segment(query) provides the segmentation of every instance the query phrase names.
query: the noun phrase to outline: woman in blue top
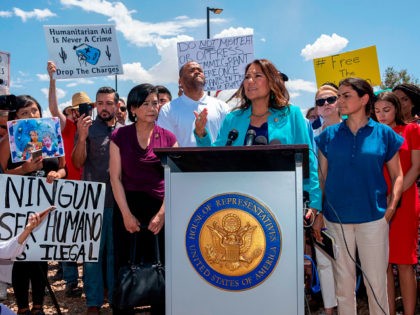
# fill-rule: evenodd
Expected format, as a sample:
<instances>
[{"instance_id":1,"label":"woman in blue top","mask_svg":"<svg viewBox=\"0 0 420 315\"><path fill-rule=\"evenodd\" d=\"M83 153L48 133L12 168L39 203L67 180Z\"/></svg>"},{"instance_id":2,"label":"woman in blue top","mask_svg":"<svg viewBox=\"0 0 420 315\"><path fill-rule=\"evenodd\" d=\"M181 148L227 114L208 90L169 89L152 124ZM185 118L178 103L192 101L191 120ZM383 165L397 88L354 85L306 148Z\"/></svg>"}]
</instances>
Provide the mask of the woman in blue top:
<instances>
[{"instance_id":1,"label":"woman in blue top","mask_svg":"<svg viewBox=\"0 0 420 315\"><path fill-rule=\"evenodd\" d=\"M320 183L324 193L323 215L316 217L314 228L322 226L324 216L327 228L336 241L338 256L333 265L339 314L356 314L356 303L355 290L356 286L355 253L357 248L367 287L370 314L389 314L387 291L388 244L388 224L395 211L402 192L403 178L398 151L403 142L402 138L386 125L380 124L369 118L374 99L373 89L366 80L355 78L348 78L340 82L337 103L340 113L349 117L341 123L328 127L315 139L319 150L318 155L320 166ZM388 169L392 183L391 193L387 196L387 187L383 174L384 165Z\"/></svg>"},{"instance_id":2,"label":"woman in blue top","mask_svg":"<svg viewBox=\"0 0 420 315\"><path fill-rule=\"evenodd\" d=\"M237 129L238 135L231 145L240 146L245 144L247 132L252 128L255 132L255 138L265 138L268 143L274 141L283 144L306 144L312 149L311 141L306 122L299 107L289 104L289 95L281 74L269 60L263 59L257 59L246 66L245 77L237 93L241 100L240 105L227 115L218 134L216 141L212 144L209 136L205 128L207 120L207 110L205 109L200 113L196 113L195 132L197 146L224 146L232 129ZM309 180L304 181L304 187L310 196L310 206L315 214L321 207L321 193L318 180L316 159L314 153L310 150L309 156L310 160L310 173Z\"/></svg>"}]
</instances>

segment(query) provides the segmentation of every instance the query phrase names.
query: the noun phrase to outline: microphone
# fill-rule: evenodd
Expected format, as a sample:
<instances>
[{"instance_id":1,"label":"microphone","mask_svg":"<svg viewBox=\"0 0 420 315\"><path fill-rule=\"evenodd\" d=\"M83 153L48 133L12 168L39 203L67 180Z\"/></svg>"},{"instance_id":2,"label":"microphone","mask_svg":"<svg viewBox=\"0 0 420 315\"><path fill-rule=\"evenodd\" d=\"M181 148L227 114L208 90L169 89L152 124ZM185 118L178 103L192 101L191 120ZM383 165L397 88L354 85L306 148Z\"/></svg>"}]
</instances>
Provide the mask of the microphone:
<instances>
[{"instance_id":1,"label":"microphone","mask_svg":"<svg viewBox=\"0 0 420 315\"><path fill-rule=\"evenodd\" d=\"M232 129L229 133L228 135L228 139L225 145L226 146L232 146L233 141L235 141L237 139L238 135L238 131L236 129Z\"/></svg>"},{"instance_id":2,"label":"microphone","mask_svg":"<svg viewBox=\"0 0 420 315\"><path fill-rule=\"evenodd\" d=\"M267 145L268 142L266 137L261 135L259 136L257 136L254 141L255 145Z\"/></svg>"},{"instance_id":3,"label":"microphone","mask_svg":"<svg viewBox=\"0 0 420 315\"><path fill-rule=\"evenodd\" d=\"M254 142L255 136L256 138L256 134L255 130L251 129L249 129L246 134L245 141L245 146L252 146Z\"/></svg>"},{"instance_id":4,"label":"microphone","mask_svg":"<svg viewBox=\"0 0 420 315\"><path fill-rule=\"evenodd\" d=\"M281 144L280 140L276 139L272 139L274 140L270 141L269 145L281 145Z\"/></svg>"}]
</instances>

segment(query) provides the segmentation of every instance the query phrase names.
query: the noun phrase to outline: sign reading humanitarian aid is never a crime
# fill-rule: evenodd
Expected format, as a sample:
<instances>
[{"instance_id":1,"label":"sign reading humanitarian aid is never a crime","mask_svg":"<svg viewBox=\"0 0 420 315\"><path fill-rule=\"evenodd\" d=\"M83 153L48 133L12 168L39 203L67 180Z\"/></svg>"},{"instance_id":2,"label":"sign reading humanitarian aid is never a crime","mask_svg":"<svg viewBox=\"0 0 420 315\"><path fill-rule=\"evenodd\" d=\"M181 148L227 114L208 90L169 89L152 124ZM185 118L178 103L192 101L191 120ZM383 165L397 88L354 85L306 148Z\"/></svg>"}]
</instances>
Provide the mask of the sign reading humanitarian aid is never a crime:
<instances>
[{"instance_id":1,"label":"sign reading humanitarian aid is never a crime","mask_svg":"<svg viewBox=\"0 0 420 315\"><path fill-rule=\"evenodd\" d=\"M21 233L27 224L29 216L33 213L42 211L52 205L56 206L56 210L49 213L47 218L32 232L28 239L25 251L17 260L34 261L47 261L51 260L64 261L84 261L97 262L102 229L105 189L105 183L82 181L56 180L51 184L46 182L46 178L42 177L9 175L1 174L0 179L0 241L6 241Z\"/></svg>"},{"instance_id":2,"label":"sign reading humanitarian aid is never a crime","mask_svg":"<svg viewBox=\"0 0 420 315\"><path fill-rule=\"evenodd\" d=\"M46 25L44 28L49 56L50 60L54 61L57 67L56 78L59 79L82 77L91 77L112 75L124 73L123 72L115 30L115 25Z\"/></svg>"},{"instance_id":3,"label":"sign reading humanitarian aid is never a crime","mask_svg":"<svg viewBox=\"0 0 420 315\"><path fill-rule=\"evenodd\" d=\"M365 79L373 86L377 86L381 84L380 72L379 67L376 46L372 46L364 48L334 55L314 59L313 62L315 71L317 86L319 87L326 82L331 82L338 85L340 81L348 77L357 77Z\"/></svg>"},{"instance_id":4,"label":"sign reading humanitarian aid is never a crime","mask_svg":"<svg viewBox=\"0 0 420 315\"><path fill-rule=\"evenodd\" d=\"M240 85L243 79L246 65L254 59L253 44L253 35L247 35L245 36L228 37L200 40L196 41L180 42L177 44L178 56L178 63L179 67L190 61L194 61L200 64L203 69L206 79L205 90L210 91L233 89L237 89Z\"/></svg>"}]
</instances>

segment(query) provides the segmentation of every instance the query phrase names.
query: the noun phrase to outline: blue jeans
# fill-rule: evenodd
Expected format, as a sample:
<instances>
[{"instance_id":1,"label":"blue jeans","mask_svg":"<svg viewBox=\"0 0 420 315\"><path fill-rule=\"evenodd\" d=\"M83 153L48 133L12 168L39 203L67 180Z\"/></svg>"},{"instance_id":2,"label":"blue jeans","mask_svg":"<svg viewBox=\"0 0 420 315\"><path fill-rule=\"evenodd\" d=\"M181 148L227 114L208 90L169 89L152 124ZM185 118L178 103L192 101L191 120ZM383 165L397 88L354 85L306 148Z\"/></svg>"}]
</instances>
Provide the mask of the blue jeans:
<instances>
[{"instance_id":1,"label":"blue jeans","mask_svg":"<svg viewBox=\"0 0 420 315\"><path fill-rule=\"evenodd\" d=\"M77 262L62 262L63 274L63 279L65 280L66 284L75 283L79 282L78 281L78 269Z\"/></svg>"},{"instance_id":2,"label":"blue jeans","mask_svg":"<svg viewBox=\"0 0 420 315\"><path fill-rule=\"evenodd\" d=\"M108 300L111 305L112 303L112 295L114 287L114 258L113 235L112 227L113 225L113 208L105 208L104 211L102 229L98 258L98 262L85 262L83 266L84 268L83 277L87 306L95 306L102 307L104 300L104 288L106 287L108 291Z\"/></svg>"}]
</instances>

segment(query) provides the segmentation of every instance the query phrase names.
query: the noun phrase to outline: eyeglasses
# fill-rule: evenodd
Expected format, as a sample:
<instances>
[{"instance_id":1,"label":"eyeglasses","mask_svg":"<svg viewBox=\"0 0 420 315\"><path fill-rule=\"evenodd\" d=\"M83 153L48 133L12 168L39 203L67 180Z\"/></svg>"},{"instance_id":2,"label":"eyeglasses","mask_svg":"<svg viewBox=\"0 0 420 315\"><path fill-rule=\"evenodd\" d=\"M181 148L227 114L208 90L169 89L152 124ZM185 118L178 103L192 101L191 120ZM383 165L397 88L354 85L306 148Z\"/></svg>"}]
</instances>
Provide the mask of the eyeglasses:
<instances>
[{"instance_id":1,"label":"eyeglasses","mask_svg":"<svg viewBox=\"0 0 420 315\"><path fill-rule=\"evenodd\" d=\"M315 102L316 106L317 106L321 107L325 105L325 101L330 105L336 102L337 100L337 96L330 96L330 97L319 99L318 98Z\"/></svg>"}]
</instances>

